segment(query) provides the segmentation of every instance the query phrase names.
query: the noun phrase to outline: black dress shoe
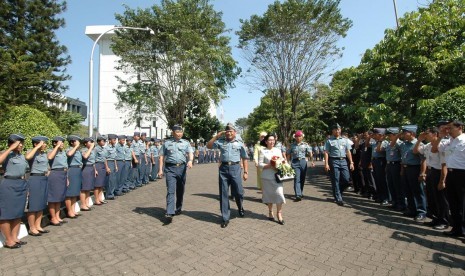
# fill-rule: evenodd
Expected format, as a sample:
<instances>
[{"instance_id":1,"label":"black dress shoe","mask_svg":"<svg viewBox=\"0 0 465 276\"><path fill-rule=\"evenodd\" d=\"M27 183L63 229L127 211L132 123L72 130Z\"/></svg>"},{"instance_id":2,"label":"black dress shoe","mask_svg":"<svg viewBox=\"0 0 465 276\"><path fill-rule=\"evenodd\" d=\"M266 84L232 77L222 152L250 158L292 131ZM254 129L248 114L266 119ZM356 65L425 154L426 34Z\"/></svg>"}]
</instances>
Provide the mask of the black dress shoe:
<instances>
[{"instance_id":1,"label":"black dress shoe","mask_svg":"<svg viewBox=\"0 0 465 276\"><path fill-rule=\"evenodd\" d=\"M336 201L336 204L340 206L344 206L344 201Z\"/></svg>"},{"instance_id":2,"label":"black dress shoe","mask_svg":"<svg viewBox=\"0 0 465 276\"><path fill-rule=\"evenodd\" d=\"M43 235L39 232L35 233L30 231L27 233L31 236L36 237L41 236Z\"/></svg>"},{"instance_id":3,"label":"black dress shoe","mask_svg":"<svg viewBox=\"0 0 465 276\"><path fill-rule=\"evenodd\" d=\"M445 224L440 224L433 226L433 229L438 230L444 230L448 228L449 226Z\"/></svg>"},{"instance_id":4,"label":"black dress shoe","mask_svg":"<svg viewBox=\"0 0 465 276\"><path fill-rule=\"evenodd\" d=\"M12 249L16 249L21 248L21 245L17 243L13 244L15 245L9 246L6 244L3 245L4 248Z\"/></svg>"},{"instance_id":5,"label":"black dress shoe","mask_svg":"<svg viewBox=\"0 0 465 276\"><path fill-rule=\"evenodd\" d=\"M244 217L245 216L245 212L243 208L239 209L239 215L240 217Z\"/></svg>"},{"instance_id":6,"label":"black dress shoe","mask_svg":"<svg viewBox=\"0 0 465 276\"><path fill-rule=\"evenodd\" d=\"M452 230L444 232L443 231L444 235L451 237L460 237L464 236L464 234L454 229L452 229Z\"/></svg>"},{"instance_id":7,"label":"black dress shoe","mask_svg":"<svg viewBox=\"0 0 465 276\"><path fill-rule=\"evenodd\" d=\"M182 211L183 210L176 210L175 213L176 217L178 215L181 215Z\"/></svg>"},{"instance_id":8,"label":"black dress shoe","mask_svg":"<svg viewBox=\"0 0 465 276\"><path fill-rule=\"evenodd\" d=\"M166 223L171 223L173 220L173 215L169 214L165 214Z\"/></svg>"},{"instance_id":9,"label":"black dress shoe","mask_svg":"<svg viewBox=\"0 0 465 276\"><path fill-rule=\"evenodd\" d=\"M230 221L223 221L221 224L221 228L226 228L228 226L229 222Z\"/></svg>"}]
</instances>

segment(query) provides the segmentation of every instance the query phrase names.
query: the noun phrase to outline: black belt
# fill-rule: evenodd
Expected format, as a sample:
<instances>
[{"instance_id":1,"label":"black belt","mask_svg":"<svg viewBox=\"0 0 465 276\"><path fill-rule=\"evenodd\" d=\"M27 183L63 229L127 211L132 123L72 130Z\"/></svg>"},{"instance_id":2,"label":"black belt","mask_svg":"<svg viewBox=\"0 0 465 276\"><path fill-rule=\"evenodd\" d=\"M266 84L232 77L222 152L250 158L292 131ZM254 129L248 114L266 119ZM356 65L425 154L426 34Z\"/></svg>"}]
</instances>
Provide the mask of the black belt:
<instances>
[{"instance_id":1,"label":"black belt","mask_svg":"<svg viewBox=\"0 0 465 276\"><path fill-rule=\"evenodd\" d=\"M72 165L70 166L68 167L70 168L82 168L82 165Z\"/></svg>"},{"instance_id":2,"label":"black belt","mask_svg":"<svg viewBox=\"0 0 465 276\"><path fill-rule=\"evenodd\" d=\"M44 176L47 174L45 173L30 173L30 176Z\"/></svg>"},{"instance_id":3,"label":"black belt","mask_svg":"<svg viewBox=\"0 0 465 276\"><path fill-rule=\"evenodd\" d=\"M125 162L125 160L117 160L115 161Z\"/></svg>"},{"instance_id":4,"label":"black belt","mask_svg":"<svg viewBox=\"0 0 465 276\"><path fill-rule=\"evenodd\" d=\"M13 179L14 180L23 179L26 177L22 176L4 176L5 179Z\"/></svg>"},{"instance_id":5,"label":"black belt","mask_svg":"<svg viewBox=\"0 0 465 276\"><path fill-rule=\"evenodd\" d=\"M385 159L385 157L372 157L372 160L383 159Z\"/></svg>"},{"instance_id":6,"label":"black belt","mask_svg":"<svg viewBox=\"0 0 465 276\"><path fill-rule=\"evenodd\" d=\"M115 161L115 159L107 159L107 161Z\"/></svg>"},{"instance_id":7,"label":"black belt","mask_svg":"<svg viewBox=\"0 0 465 276\"><path fill-rule=\"evenodd\" d=\"M67 168L53 168L50 170L55 171L66 171L69 169Z\"/></svg>"},{"instance_id":8,"label":"black belt","mask_svg":"<svg viewBox=\"0 0 465 276\"><path fill-rule=\"evenodd\" d=\"M405 168L410 167L416 167L420 166L420 164L416 165L408 165L405 164L401 165Z\"/></svg>"},{"instance_id":9,"label":"black belt","mask_svg":"<svg viewBox=\"0 0 465 276\"><path fill-rule=\"evenodd\" d=\"M305 159L305 157L303 158L295 158L291 161L299 161Z\"/></svg>"},{"instance_id":10,"label":"black belt","mask_svg":"<svg viewBox=\"0 0 465 276\"><path fill-rule=\"evenodd\" d=\"M232 165L236 165L240 163L239 161L237 162L222 162L222 165L228 165L228 166Z\"/></svg>"},{"instance_id":11,"label":"black belt","mask_svg":"<svg viewBox=\"0 0 465 276\"><path fill-rule=\"evenodd\" d=\"M387 164L400 164L400 161L387 161Z\"/></svg>"},{"instance_id":12,"label":"black belt","mask_svg":"<svg viewBox=\"0 0 465 276\"><path fill-rule=\"evenodd\" d=\"M178 167L186 164L184 163L165 163L165 166L168 167L174 166Z\"/></svg>"},{"instance_id":13,"label":"black belt","mask_svg":"<svg viewBox=\"0 0 465 276\"><path fill-rule=\"evenodd\" d=\"M463 172L461 173L465 172L465 170L463 169L448 168L448 171L451 172Z\"/></svg>"},{"instance_id":14,"label":"black belt","mask_svg":"<svg viewBox=\"0 0 465 276\"><path fill-rule=\"evenodd\" d=\"M433 168L435 167L428 166L427 168L431 170L439 170L439 171L442 169Z\"/></svg>"},{"instance_id":15,"label":"black belt","mask_svg":"<svg viewBox=\"0 0 465 276\"><path fill-rule=\"evenodd\" d=\"M346 157L329 157L329 159L342 160L346 160Z\"/></svg>"}]
</instances>

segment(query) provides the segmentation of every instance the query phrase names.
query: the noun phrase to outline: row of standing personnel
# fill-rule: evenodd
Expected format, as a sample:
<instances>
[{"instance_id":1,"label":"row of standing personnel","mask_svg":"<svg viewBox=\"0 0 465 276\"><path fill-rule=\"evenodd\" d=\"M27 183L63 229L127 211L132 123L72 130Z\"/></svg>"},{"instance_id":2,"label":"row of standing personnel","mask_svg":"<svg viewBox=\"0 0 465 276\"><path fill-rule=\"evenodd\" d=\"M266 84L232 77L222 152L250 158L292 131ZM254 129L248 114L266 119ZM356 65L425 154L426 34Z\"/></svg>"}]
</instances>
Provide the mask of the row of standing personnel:
<instances>
[{"instance_id":1,"label":"row of standing personnel","mask_svg":"<svg viewBox=\"0 0 465 276\"><path fill-rule=\"evenodd\" d=\"M103 190L107 199L111 200L144 184L148 184L149 180L156 180L159 167L159 157L160 141L155 139L147 139L145 133L135 132L134 137L119 136L108 134L108 144L106 138L98 136L96 145L92 138L81 138L75 135L71 135L65 138L59 136L52 138L52 149L47 151L48 137L38 136L32 138L33 149L22 155L24 138L21 134L11 134L8 140L9 148L0 155L0 163L3 164L4 174L0 188L0 226L5 239L5 248L17 248L27 243L17 240L19 224L24 213L26 203L27 216L30 236L39 236L50 232L41 227L43 211L48 206L50 217L50 225L59 226L67 222L60 217L60 207L64 200L66 207L66 216L71 219L75 219L81 214L75 213L77 198L81 199L80 211L90 211L90 192L93 191L95 196L95 205L99 206L108 202L103 199ZM64 146L65 139L70 146L65 150ZM29 178L25 175L30 169Z\"/></svg>"},{"instance_id":2,"label":"row of standing personnel","mask_svg":"<svg viewBox=\"0 0 465 276\"><path fill-rule=\"evenodd\" d=\"M465 232L464 218L465 180L465 134L463 134L463 122L456 120L440 120L436 126L431 127L417 136L417 125L385 128L375 128L351 139L340 136L340 126L336 125L332 131L332 137L326 142L327 148L326 168L331 174L334 196L339 205L343 205L341 193L347 187L350 177L347 162L349 162L355 191L381 204L403 212L407 216L412 217L419 222L423 222L437 230L443 230L452 225L452 230L443 233L449 236L464 236ZM427 216L433 219L426 223Z\"/></svg>"}]
</instances>

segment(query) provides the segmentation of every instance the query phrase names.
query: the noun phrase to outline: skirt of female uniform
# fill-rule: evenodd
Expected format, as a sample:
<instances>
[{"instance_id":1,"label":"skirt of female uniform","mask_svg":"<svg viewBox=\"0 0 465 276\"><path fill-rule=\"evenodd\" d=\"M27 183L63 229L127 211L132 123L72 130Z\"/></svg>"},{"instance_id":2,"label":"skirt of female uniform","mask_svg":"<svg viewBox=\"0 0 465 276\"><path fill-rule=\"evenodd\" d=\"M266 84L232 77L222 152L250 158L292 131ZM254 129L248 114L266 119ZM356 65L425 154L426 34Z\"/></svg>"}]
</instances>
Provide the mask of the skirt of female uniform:
<instances>
[{"instance_id":1,"label":"skirt of female uniform","mask_svg":"<svg viewBox=\"0 0 465 276\"><path fill-rule=\"evenodd\" d=\"M66 192L66 197L76 197L80 195L82 180L81 168L79 167L73 167L69 168L68 173L69 185Z\"/></svg>"},{"instance_id":2,"label":"skirt of female uniform","mask_svg":"<svg viewBox=\"0 0 465 276\"><path fill-rule=\"evenodd\" d=\"M29 185L29 205L28 212L39 212L43 210L47 207L48 185L48 176L30 176L28 181Z\"/></svg>"},{"instance_id":3,"label":"skirt of female uniform","mask_svg":"<svg viewBox=\"0 0 465 276\"><path fill-rule=\"evenodd\" d=\"M95 188L100 188L105 187L108 181L108 176L106 173L105 164L103 163L96 163L95 166L98 173L98 174L95 180Z\"/></svg>"},{"instance_id":4,"label":"skirt of female uniform","mask_svg":"<svg viewBox=\"0 0 465 276\"><path fill-rule=\"evenodd\" d=\"M95 174L94 167L92 166L85 166L82 171L82 185L81 190L84 191L90 191L94 189L95 185Z\"/></svg>"},{"instance_id":5,"label":"skirt of female uniform","mask_svg":"<svg viewBox=\"0 0 465 276\"><path fill-rule=\"evenodd\" d=\"M48 178L48 202L51 203L56 203L64 201L66 195L67 185L67 171L60 171L52 170L49 175Z\"/></svg>"},{"instance_id":6,"label":"skirt of female uniform","mask_svg":"<svg viewBox=\"0 0 465 276\"><path fill-rule=\"evenodd\" d=\"M28 184L26 180L22 179L3 179L0 185L0 220L11 220L23 217L26 202L27 188Z\"/></svg>"}]
</instances>

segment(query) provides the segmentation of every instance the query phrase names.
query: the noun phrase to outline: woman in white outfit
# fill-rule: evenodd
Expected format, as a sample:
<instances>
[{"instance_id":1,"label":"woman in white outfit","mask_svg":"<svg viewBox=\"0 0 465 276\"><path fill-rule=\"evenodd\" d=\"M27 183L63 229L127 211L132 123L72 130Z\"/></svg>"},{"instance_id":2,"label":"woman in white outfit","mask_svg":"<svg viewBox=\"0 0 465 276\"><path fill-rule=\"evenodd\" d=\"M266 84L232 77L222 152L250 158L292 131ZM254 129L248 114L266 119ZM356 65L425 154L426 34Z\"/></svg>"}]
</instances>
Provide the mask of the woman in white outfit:
<instances>
[{"instance_id":1,"label":"woman in white outfit","mask_svg":"<svg viewBox=\"0 0 465 276\"><path fill-rule=\"evenodd\" d=\"M262 190L263 188L262 199L263 203L267 204L269 211L269 220L274 221L273 209L273 204L276 204L277 210L277 216L279 224L284 225L284 221L282 215L282 206L285 200L282 183L278 183L275 177L276 169L271 163L272 157L277 157L279 158L276 164L283 161L282 154L280 149L274 147L276 140L274 135L269 134L262 140L262 146L264 146L261 150L259 154L259 161L258 159L259 166L262 170L261 178L262 182Z\"/></svg>"}]
</instances>

